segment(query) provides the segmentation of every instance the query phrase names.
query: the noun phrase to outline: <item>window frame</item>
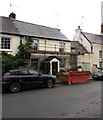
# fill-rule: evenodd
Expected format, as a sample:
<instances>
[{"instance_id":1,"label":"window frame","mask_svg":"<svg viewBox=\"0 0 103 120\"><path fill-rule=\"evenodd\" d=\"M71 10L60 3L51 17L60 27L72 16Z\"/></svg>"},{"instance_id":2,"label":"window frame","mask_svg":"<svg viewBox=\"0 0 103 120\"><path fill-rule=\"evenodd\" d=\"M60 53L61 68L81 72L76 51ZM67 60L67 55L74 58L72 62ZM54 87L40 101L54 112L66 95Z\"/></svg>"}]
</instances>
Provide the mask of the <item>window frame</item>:
<instances>
[{"instance_id":1,"label":"window frame","mask_svg":"<svg viewBox=\"0 0 103 120\"><path fill-rule=\"evenodd\" d=\"M34 50L38 50L39 44L39 40L38 39L34 39L33 42L32 47Z\"/></svg>"},{"instance_id":2,"label":"window frame","mask_svg":"<svg viewBox=\"0 0 103 120\"><path fill-rule=\"evenodd\" d=\"M0 39L0 49L3 50L11 50L11 38L9 37L1 36ZM4 42L4 43L3 44L3 42Z\"/></svg>"},{"instance_id":3,"label":"window frame","mask_svg":"<svg viewBox=\"0 0 103 120\"><path fill-rule=\"evenodd\" d=\"M99 52L99 59L103 59L102 58L103 51L101 49Z\"/></svg>"},{"instance_id":4,"label":"window frame","mask_svg":"<svg viewBox=\"0 0 103 120\"><path fill-rule=\"evenodd\" d=\"M60 68L65 68L66 64L66 59L64 58L60 60Z\"/></svg>"},{"instance_id":5,"label":"window frame","mask_svg":"<svg viewBox=\"0 0 103 120\"><path fill-rule=\"evenodd\" d=\"M65 52L65 48L66 44L65 42L59 42L59 52Z\"/></svg>"},{"instance_id":6,"label":"window frame","mask_svg":"<svg viewBox=\"0 0 103 120\"><path fill-rule=\"evenodd\" d=\"M99 63L99 68L103 68L103 62L101 60Z\"/></svg>"},{"instance_id":7,"label":"window frame","mask_svg":"<svg viewBox=\"0 0 103 120\"><path fill-rule=\"evenodd\" d=\"M34 65L37 70L38 68L39 62L39 58L31 58L31 64L33 67Z\"/></svg>"}]
</instances>

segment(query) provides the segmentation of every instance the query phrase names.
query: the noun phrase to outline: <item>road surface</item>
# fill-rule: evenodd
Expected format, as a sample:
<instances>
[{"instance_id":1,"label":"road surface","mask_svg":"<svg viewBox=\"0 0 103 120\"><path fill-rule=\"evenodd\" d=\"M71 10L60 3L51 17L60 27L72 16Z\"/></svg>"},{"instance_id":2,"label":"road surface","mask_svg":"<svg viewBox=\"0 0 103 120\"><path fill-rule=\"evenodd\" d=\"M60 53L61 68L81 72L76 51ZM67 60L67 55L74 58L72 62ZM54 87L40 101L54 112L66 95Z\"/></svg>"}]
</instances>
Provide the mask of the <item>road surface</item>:
<instances>
[{"instance_id":1,"label":"road surface","mask_svg":"<svg viewBox=\"0 0 103 120\"><path fill-rule=\"evenodd\" d=\"M101 116L101 82L99 81L95 81L91 80L87 83L86 83L70 85L56 84L55 87L50 89L46 88L37 88L29 90L22 91L18 93L12 94L8 93L4 93L2 96L2 117L5 118L100 118Z\"/></svg>"}]
</instances>

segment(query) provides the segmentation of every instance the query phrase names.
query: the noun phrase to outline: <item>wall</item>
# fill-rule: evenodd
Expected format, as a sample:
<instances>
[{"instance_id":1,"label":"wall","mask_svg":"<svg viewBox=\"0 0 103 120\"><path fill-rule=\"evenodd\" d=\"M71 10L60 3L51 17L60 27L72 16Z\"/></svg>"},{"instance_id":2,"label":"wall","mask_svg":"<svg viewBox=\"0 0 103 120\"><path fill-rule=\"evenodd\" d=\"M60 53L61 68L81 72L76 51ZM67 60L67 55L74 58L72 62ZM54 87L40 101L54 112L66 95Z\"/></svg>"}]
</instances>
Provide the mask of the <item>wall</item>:
<instances>
[{"instance_id":1,"label":"wall","mask_svg":"<svg viewBox=\"0 0 103 120\"><path fill-rule=\"evenodd\" d=\"M61 41L55 40L39 39L39 50L45 50L45 46L46 44L46 50L49 51L55 51L53 52L58 51L59 51L59 44L60 42L64 42L65 44L65 52L70 52L70 42ZM47 43L45 43L45 42L46 42Z\"/></svg>"},{"instance_id":2,"label":"wall","mask_svg":"<svg viewBox=\"0 0 103 120\"><path fill-rule=\"evenodd\" d=\"M78 56L78 61L76 62L80 63L85 62L86 63L90 63L90 69L91 73L92 71L93 64L97 64L98 68L99 67L99 63L102 59L103 62L103 57L101 60L99 57L99 51L102 50L103 52L103 45L99 44L97 44L93 43L93 54L86 54ZM103 55L102 54L102 56L103 56Z\"/></svg>"},{"instance_id":3,"label":"wall","mask_svg":"<svg viewBox=\"0 0 103 120\"><path fill-rule=\"evenodd\" d=\"M84 46L87 51L91 53L91 44L83 35L82 33L81 35L81 29L77 29L75 32L74 42L75 41L79 41L79 43L80 43Z\"/></svg>"},{"instance_id":4,"label":"wall","mask_svg":"<svg viewBox=\"0 0 103 120\"><path fill-rule=\"evenodd\" d=\"M20 37L19 36L9 35L2 34L2 36L0 33L0 39L2 37L6 37L11 39L11 45L10 50L6 50L6 49L4 50L11 54L14 55L17 53L17 48L20 43ZM2 50L1 49L1 51L2 51Z\"/></svg>"}]
</instances>

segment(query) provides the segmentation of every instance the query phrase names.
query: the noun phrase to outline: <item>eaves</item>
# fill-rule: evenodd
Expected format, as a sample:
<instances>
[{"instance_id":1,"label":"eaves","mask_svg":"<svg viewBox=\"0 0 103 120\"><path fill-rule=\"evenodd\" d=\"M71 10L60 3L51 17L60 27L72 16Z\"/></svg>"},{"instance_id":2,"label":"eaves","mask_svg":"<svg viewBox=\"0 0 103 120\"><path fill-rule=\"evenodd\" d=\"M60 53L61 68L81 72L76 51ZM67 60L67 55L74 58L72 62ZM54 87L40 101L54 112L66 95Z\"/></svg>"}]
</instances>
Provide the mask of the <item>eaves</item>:
<instances>
[{"instance_id":1,"label":"eaves","mask_svg":"<svg viewBox=\"0 0 103 120\"><path fill-rule=\"evenodd\" d=\"M0 32L0 34L11 35L13 35L23 37L28 37L29 36L30 37L42 39L49 40L51 40L56 41L54 40L58 41L67 42L71 42L71 41L67 39L63 40L64 39L51 38L44 37L34 36L26 35L15 33L10 33L4 32Z\"/></svg>"}]
</instances>

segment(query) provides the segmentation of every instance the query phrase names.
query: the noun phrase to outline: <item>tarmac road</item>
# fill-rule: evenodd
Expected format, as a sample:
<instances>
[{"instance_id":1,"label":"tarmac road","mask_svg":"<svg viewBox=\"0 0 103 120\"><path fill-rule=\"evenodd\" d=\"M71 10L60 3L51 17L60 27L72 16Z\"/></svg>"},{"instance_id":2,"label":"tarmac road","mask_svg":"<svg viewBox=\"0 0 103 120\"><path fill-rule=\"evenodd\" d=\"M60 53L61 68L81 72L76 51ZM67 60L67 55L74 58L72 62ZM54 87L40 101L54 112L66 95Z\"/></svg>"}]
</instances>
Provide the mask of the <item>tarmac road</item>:
<instances>
[{"instance_id":1,"label":"tarmac road","mask_svg":"<svg viewBox=\"0 0 103 120\"><path fill-rule=\"evenodd\" d=\"M56 84L54 88L49 89L45 88L37 88L30 90L22 91L18 93L12 94L8 93L4 93L2 96L2 117L5 118L100 118L101 116L101 82L99 81L88 80L90 81L87 83L78 84L70 85Z\"/></svg>"}]
</instances>

